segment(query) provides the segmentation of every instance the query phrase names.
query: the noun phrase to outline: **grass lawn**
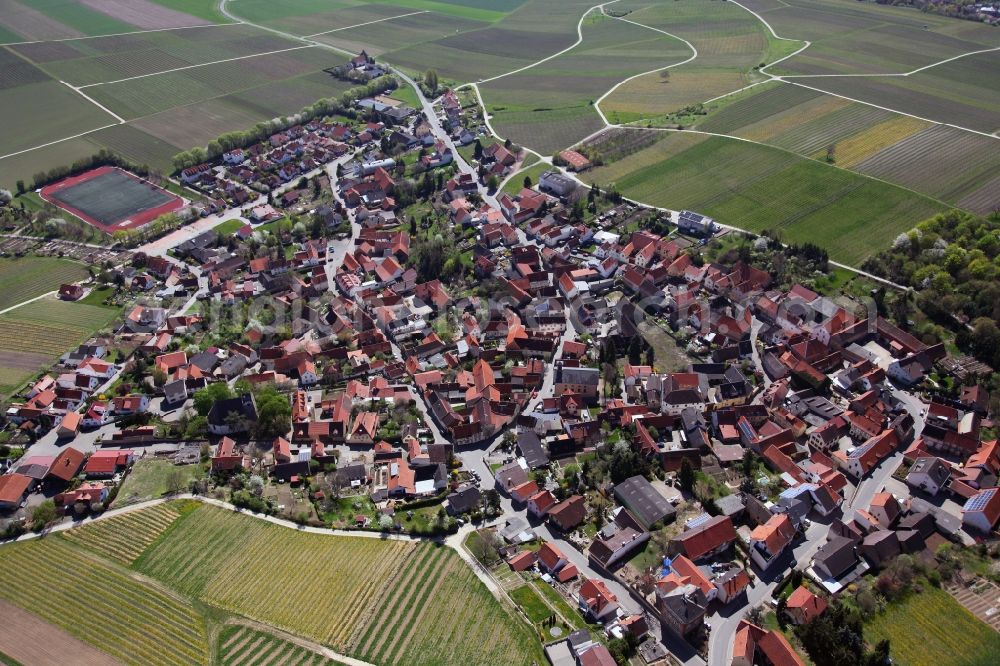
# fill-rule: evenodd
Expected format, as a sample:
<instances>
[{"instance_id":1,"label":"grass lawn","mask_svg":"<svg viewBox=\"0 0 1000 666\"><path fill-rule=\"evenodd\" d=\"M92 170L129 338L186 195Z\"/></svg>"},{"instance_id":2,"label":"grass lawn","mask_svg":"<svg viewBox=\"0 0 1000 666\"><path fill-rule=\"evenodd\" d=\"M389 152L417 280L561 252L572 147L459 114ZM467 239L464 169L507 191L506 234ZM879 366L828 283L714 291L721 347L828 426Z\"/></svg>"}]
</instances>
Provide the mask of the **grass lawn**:
<instances>
[{"instance_id":1,"label":"grass lawn","mask_svg":"<svg viewBox=\"0 0 1000 666\"><path fill-rule=\"evenodd\" d=\"M206 473L201 465L175 465L167 460L157 459L144 459L135 463L125 480L114 504L116 508L160 497L168 491L168 482L172 474L180 473L183 477L179 477L183 490L186 491L190 480L200 478Z\"/></svg>"},{"instance_id":2,"label":"grass lawn","mask_svg":"<svg viewBox=\"0 0 1000 666\"><path fill-rule=\"evenodd\" d=\"M545 601L561 615L563 619L571 624L574 630L587 629L588 625L582 615L574 608L550 585L539 578L533 581L536 590Z\"/></svg>"},{"instance_id":3,"label":"grass lawn","mask_svg":"<svg viewBox=\"0 0 1000 666\"><path fill-rule=\"evenodd\" d=\"M409 107L420 110L421 105L414 89L408 85L403 84L389 95L391 98L402 102Z\"/></svg>"},{"instance_id":4,"label":"grass lawn","mask_svg":"<svg viewBox=\"0 0 1000 666\"><path fill-rule=\"evenodd\" d=\"M531 622L536 624L544 620L552 615L552 611L546 603L540 598L531 585L526 584L513 590L509 593L511 597L521 608L525 613Z\"/></svg>"},{"instance_id":5,"label":"grass lawn","mask_svg":"<svg viewBox=\"0 0 1000 666\"><path fill-rule=\"evenodd\" d=\"M551 168L548 164L540 163L523 170L516 173L511 176L503 186L502 191L514 196L520 192L524 185L524 177L530 177L533 186L537 184L539 176L543 173Z\"/></svg>"},{"instance_id":6,"label":"grass lawn","mask_svg":"<svg viewBox=\"0 0 1000 666\"><path fill-rule=\"evenodd\" d=\"M220 237L231 235L240 229L246 226L247 222L241 218L235 218L226 221L213 228L214 230Z\"/></svg>"},{"instance_id":7,"label":"grass lawn","mask_svg":"<svg viewBox=\"0 0 1000 666\"><path fill-rule=\"evenodd\" d=\"M0 310L4 309L48 292L57 290L61 284L78 281L88 277L89 273L86 266L78 262L52 257L27 256L20 258L0 258L0 283L4 287L0 294Z\"/></svg>"},{"instance_id":8,"label":"grass lawn","mask_svg":"<svg viewBox=\"0 0 1000 666\"><path fill-rule=\"evenodd\" d=\"M1000 635L975 617L946 591L927 585L922 592L911 594L901 601L891 603L885 611L871 619L865 626L865 638L870 644L887 638L891 645L891 655L895 663L907 666L930 664L937 666L987 666L995 663L1000 650Z\"/></svg>"},{"instance_id":9,"label":"grass lawn","mask_svg":"<svg viewBox=\"0 0 1000 666\"><path fill-rule=\"evenodd\" d=\"M115 293L114 287L101 287L99 288L93 288L84 298L80 299L77 303L94 306L117 309L117 307L105 305L104 301Z\"/></svg>"}]
</instances>

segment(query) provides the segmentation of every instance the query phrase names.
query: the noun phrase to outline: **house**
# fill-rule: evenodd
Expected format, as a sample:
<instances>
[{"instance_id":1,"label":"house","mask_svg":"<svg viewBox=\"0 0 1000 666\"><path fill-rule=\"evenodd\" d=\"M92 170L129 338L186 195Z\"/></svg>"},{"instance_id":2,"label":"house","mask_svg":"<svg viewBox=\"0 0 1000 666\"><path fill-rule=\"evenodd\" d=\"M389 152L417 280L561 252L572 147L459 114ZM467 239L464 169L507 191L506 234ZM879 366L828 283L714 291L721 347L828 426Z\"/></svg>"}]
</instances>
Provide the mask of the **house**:
<instances>
[{"instance_id":1,"label":"house","mask_svg":"<svg viewBox=\"0 0 1000 666\"><path fill-rule=\"evenodd\" d=\"M695 212L684 210L679 213L677 223L681 232L696 236L711 236L716 227L715 223L713 219Z\"/></svg>"},{"instance_id":2,"label":"house","mask_svg":"<svg viewBox=\"0 0 1000 666\"><path fill-rule=\"evenodd\" d=\"M694 561L712 556L726 550L735 540L737 536L731 518L724 516L718 516L702 520L671 541L670 550L672 554L682 554Z\"/></svg>"},{"instance_id":3,"label":"house","mask_svg":"<svg viewBox=\"0 0 1000 666\"><path fill-rule=\"evenodd\" d=\"M60 452L55 458L45 477L46 480L52 480L63 483L69 483L77 474L83 465L85 456L84 453L72 447L67 447Z\"/></svg>"},{"instance_id":4,"label":"house","mask_svg":"<svg viewBox=\"0 0 1000 666\"><path fill-rule=\"evenodd\" d=\"M1000 488L992 487L982 489L967 500L962 509L962 524L984 533L990 533L1000 520Z\"/></svg>"},{"instance_id":5,"label":"house","mask_svg":"<svg viewBox=\"0 0 1000 666\"><path fill-rule=\"evenodd\" d=\"M64 415L57 429L57 435L60 439L67 438L73 438L78 434L82 421L82 416L79 412L70 411Z\"/></svg>"},{"instance_id":6,"label":"house","mask_svg":"<svg viewBox=\"0 0 1000 666\"><path fill-rule=\"evenodd\" d=\"M800 586L787 598L785 610L794 624L800 625L806 624L823 613L828 605L825 599L816 595L804 586Z\"/></svg>"},{"instance_id":7,"label":"house","mask_svg":"<svg viewBox=\"0 0 1000 666\"><path fill-rule=\"evenodd\" d=\"M573 495L549 510L548 516L549 522L564 532L568 532L582 523L586 516L586 503L584 497L580 495Z\"/></svg>"},{"instance_id":8,"label":"house","mask_svg":"<svg viewBox=\"0 0 1000 666\"><path fill-rule=\"evenodd\" d=\"M377 412L363 411L358 413L348 434L346 440L349 445L356 445L370 446L374 445L379 425L379 416Z\"/></svg>"},{"instance_id":9,"label":"house","mask_svg":"<svg viewBox=\"0 0 1000 666\"><path fill-rule=\"evenodd\" d=\"M538 182L539 189L554 194L559 197L565 197L574 192L577 187L576 181L553 170L544 171L539 177Z\"/></svg>"},{"instance_id":10,"label":"house","mask_svg":"<svg viewBox=\"0 0 1000 666\"><path fill-rule=\"evenodd\" d=\"M131 449L114 450L102 449L91 454L84 467L83 472L87 479L102 478L109 478L127 468L135 459L135 454Z\"/></svg>"},{"instance_id":11,"label":"house","mask_svg":"<svg viewBox=\"0 0 1000 666\"><path fill-rule=\"evenodd\" d=\"M597 536L591 544L588 553L590 557L606 568L612 568L619 562L626 558L648 541L650 537L649 532L639 529L635 521L626 510L620 510L619 519L623 513L629 517L625 522L632 523L620 525L613 523L606 526Z\"/></svg>"},{"instance_id":12,"label":"house","mask_svg":"<svg viewBox=\"0 0 1000 666\"><path fill-rule=\"evenodd\" d=\"M528 570L534 565L537 560L537 555L534 551L526 550L517 553L517 554L510 557L507 562L513 571L519 572Z\"/></svg>"},{"instance_id":13,"label":"house","mask_svg":"<svg viewBox=\"0 0 1000 666\"><path fill-rule=\"evenodd\" d=\"M472 512L478 509L482 502L482 494L477 486L468 485L452 493L447 496L447 510L448 514L454 516Z\"/></svg>"},{"instance_id":14,"label":"house","mask_svg":"<svg viewBox=\"0 0 1000 666\"><path fill-rule=\"evenodd\" d=\"M795 535L795 528L787 514L783 513L771 516L765 523L754 528L750 535L750 552L752 560L762 569L766 569L777 560L784 551L791 543Z\"/></svg>"},{"instance_id":15,"label":"house","mask_svg":"<svg viewBox=\"0 0 1000 666\"><path fill-rule=\"evenodd\" d=\"M56 494L53 499L56 505L62 507L65 513L72 509L81 512L89 510L100 510L110 494L109 488L100 482L86 482L72 490Z\"/></svg>"},{"instance_id":16,"label":"house","mask_svg":"<svg viewBox=\"0 0 1000 666\"><path fill-rule=\"evenodd\" d=\"M250 463L249 456L242 454L236 450L236 442L228 437L223 437L218 446L214 455L211 460L211 468L213 473L223 472L231 472L237 469L245 469L249 467Z\"/></svg>"},{"instance_id":17,"label":"house","mask_svg":"<svg viewBox=\"0 0 1000 666\"><path fill-rule=\"evenodd\" d=\"M893 526L902 513L902 509L898 502L892 494L888 492L881 492L874 495L869 508L869 512L875 517L881 527L888 529Z\"/></svg>"},{"instance_id":18,"label":"house","mask_svg":"<svg viewBox=\"0 0 1000 666\"><path fill-rule=\"evenodd\" d=\"M248 432L257 423L257 410L253 394L247 393L237 397L216 401L211 408L207 417L209 431L214 434L225 435Z\"/></svg>"},{"instance_id":19,"label":"house","mask_svg":"<svg viewBox=\"0 0 1000 666\"><path fill-rule=\"evenodd\" d=\"M127 396L115 396L112 401L115 417L122 417L144 413L148 410L149 404L149 397L145 395L131 395Z\"/></svg>"},{"instance_id":20,"label":"house","mask_svg":"<svg viewBox=\"0 0 1000 666\"><path fill-rule=\"evenodd\" d=\"M495 480L500 489L508 493L514 488L522 485L529 480L526 470L516 461L512 461L498 469L495 473Z\"/></svg>"},{"instance_id":21,"label":"house","mask_svg":"<svg viewBox=\"0 0 1000 666\"><path fill-rule=\"evenodd\" d=\"M665 524L673 521L676 511L667 499L644 477L640 475L635 475L614 486L614 497L631 512L642 526L648 530L656 523Z\"/></svg>"},{"instance_id":22,"label":"house","mask_svg":"<svg viewBox=\"0 0 1000 666\"><path fill-rule=\"evenodd\" d=\"M694 633L702 627L709 602L704 592L696 585L689 582L684 584L672 576L657 582L656 595L656 604L663 622L678 635L685 636Z\"/></svg>"},{"instance_id":23,"label":"house","mask_svg":"<svg viewBox=\"0 0 1000 666\"><path fill-rule=\"evenodd\" d=\"M619 607L617 597L611 592L603 581L598 579L585 579L578 593L578 604L580 609L587 617L599 622L604 622L615 617Z\"/></svg>"},{"instance_id":24,"label":"house","mask_svg":"<svg viewBox=\"0 0 1000 666\"><path fill-rule=\"evenodd\" d=\"M818 550L813 559L813 569L823 580L834 580L839 578L855 566L859 560L856 550L855 540L844 536L836 535L831 538Z\"/></svg>"},{"instance_id":25,"label":"house","mask_svg":"<svg viewBox=\"0 0 1000 666\"><path fill-rule=\"evenodd\" d=\"M560 152L559 157L566 162L571 170L578 172L586 170L592 166L590 160L580 153L573 150L565 150Z\"/></svg>"},{"instance_id":26,"label":"house","mask_svg":"<svg viewBox=\"0 0 1000 666\"><path fill-rule=\"evenodd\" d=\"M16 509L20 506L24 499L35 483L35 479L19 473L11 473L0 476L0 510L11 510Z\"/></svg>"},{"instance_id":27,"label":"house","mask_svg":"<svg viewBox=\"0 0 1000 666\"><path fill-rule=\"evenodd\" d=\"M562 551L550 542L544 542L538 551L537 556L539 564L549 573L554 575L568 563L568 561Z\"/></svg>"},{"instance_id":28,"label":"house","mask_svg":"<svg viewBox=\"0 0 1000 666\"><path fill-rule=\"evenodd\" d=\"M57 297L63 300L74 301L78 300L84 296L85 290L81 285L73 284L62 284L59 288Z\"/></svg>"},{"instance_id":29,"label":"house","mask_svg":"<svg viewBox=\"0 0 1000 666\"><path fill-rule=\"evenodd\" d=\"M557 504L557 500L551 492L547 490L541 490L527 499L527 509L530 514L537 518L544 518L548 513L551 508Z\"/></svg>"},{"instance_id":30,"label":"house","mask_svg":"<svg viewBox=\"0 0 1000 666\"><path fill-rule=\"evenodd\" d=\"M770 666L805 666L803 661L781 632L776 630L767 630L752 624L745 620L740 620L734 639L731 666L753 666L762 664Z\"/></svg>"},{"instance_id":31,"label":"house","mask_svg":"<svg viewBox=\"0 0 1000 666\"><path fill-rule=\"evenodd\" d=\"M939 491L947 485L951 478L951 468L949 464L936 456L921 456L915 460L906 476L906 482L910 487L918 489L933 496L937 495Z\"/></svg>"}]
</instances>

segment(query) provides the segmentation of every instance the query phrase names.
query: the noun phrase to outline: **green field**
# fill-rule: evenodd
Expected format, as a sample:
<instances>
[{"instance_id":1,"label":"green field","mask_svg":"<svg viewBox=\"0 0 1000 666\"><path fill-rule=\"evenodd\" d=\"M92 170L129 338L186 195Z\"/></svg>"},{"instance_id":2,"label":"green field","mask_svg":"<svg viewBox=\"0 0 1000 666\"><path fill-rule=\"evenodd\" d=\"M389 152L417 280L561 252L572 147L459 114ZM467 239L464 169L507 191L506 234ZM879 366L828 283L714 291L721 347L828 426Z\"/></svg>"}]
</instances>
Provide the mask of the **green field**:
<instances>
[{"instance_id":1,"label":"green field","mask_svg":"<svg viewBox=\"0 0 1000 666\"><path fill-rule=\"evenodd\" d=\"M205 618L192 603L154 585L136 580L130 571L95 556L90 556L66 539L54 537L0 547L0 597L33 613L126 664L185 665L208 662L209 649Z\"/></svg>"},{"instance_id":2,"label":"green field","mask_svg":"<svg viewBox=\"0 0 1000 666\"><path fill-rule=\"evenodd\" d=\"M52 296L20 307L0 316L0 395L7 397L35 374L51 365L60 355L68 351L111 323L118 313L115 308L60 301Z\"/></svg>"},{"instance_id":3,"label":"green field","mask_svg":"<svg viewBox=\"0 0 1000 666\"><path fill-rule=\"evenodd\" d=\"M526 663L533 655L527 628L510 618L469 569L450 549L410 542L345 537L334 539L318 535L299 533L213 507L203 507L176 522L173 528L138 559L135 567L187 595L330 646L348 654L377 656L376 663L423 663L421 656L446 663ZM274 574L276 557L287 563L279 577ZM454 622L456 609L463 609L462 622Z\"/></svg>"},{"instance_id":4,"label":"green field","mask_svg":"<svg viewBox=\"0 0 1000 666\"><path fill-rule=\"evenodd\" d=\"M281 637L280 630L378 664L541 664L541 651L529 627L502 607L452 549L428 543L308 534L191 501L181 501L98 521L45 540L0 546L0 597L23 607L127 664L208 664L212 653L218 663L242 663L251 644L254 663L272 663L290 650L311 664L336 664ZM274 627L278 634L227 626L237 622L226 613L233 613Z\"/></svg>"},{"instance_id":5,"label":"green field","mask_svg":"<svg viewBox=\"0 0 1000 666\"><path fill-rule=\"evenodd\" d=\"M530 621L536 624L544 620L552 615L552 611L548 606L538 595L534 588L528 583L510 591L510 596L521 608L525 613Z\"/></svg>"},{"instance_id":6,"label":"green field","mask_svg":"<svg viewBox=\"0 0 1000 666\"><path fill-rule=\"evenodd\" d=\"M99 553L112 560L128 565L135 561L182 513L170 504L161 504L144 510L131 512L105 519L88 526L86 530L70 530L64 533L64 537Z\"/></svg>"},{"instance_id":7,"label":"green field","mask_svg":"<svg viewBox=\"0 0 1000 666\"><path fill-rule=\"evenodd\" d=\"M148 458L137 461L131 468L118 494L113 508L120 508L124 506L162 497L168 490L168 477L178 469L184 476L183 486L186 491L189 480L204 477L204 470L198 465L175 465L168 460L152 458Z\"/></svg>"},{"instance_id":8,"label":"green field","mask_svg":"<svg viewBox=\"0 0 1000 666\"><path fill-rule=\"evenodd\" d=\"M683 60L689 53L681 42L656 32L593 12L583 23L583 42L571 51L523 72L481 85L480 90L492 119L491 123L501 136L544 153L551 153L570 146L604 126L593 106L594 101L618 82L630 76L666 64Z\"/></svg>"},{"instance_id":9,"label":"green field","mask_svg":"<svg viewBox=\"0 0 1000 666\"><path fill-rule=\"evenodd\" d=\"M798 45L793 42L782 42L771 39L763 25L744 9L731 3L708 0L679 0L668 3L657 3L630 13L626 19L668 32L690 42L699 55L692 61L669 70L669 79L658 73L647 74L624 84L605 100L602 106L611 121L630 121L640 118L672 113L690 105L695 105L763 79L753 68L762 62L772 61ZM690 48L682 44L684 59L692 54ZM649 68L670 64L664 61Z\"/></svg>"},{"instance_id":10,"label":"green field","mask_svg":"<svg viewBox=\"0 0 1000 666\"><path fill-rule=\"evenodd\" d=\"M918 222L945 209L944 205L909 191L764 146L726 138L678 133L615 163L586 173L584 178L603 187L613 183L624 195L649 204L677 209L687 208L712 216L721 223L756 232L776 230L785 242L812 242L826 248L833 259L856 266Z\"/></svg>"},{"instance_id":11,"label":"green field","mask_svg":"<svg viewBox=\"0 0 1000 666\"><path fill-rule=\"evenodd\" d=\"M0 294L0 310L4 309L51 291L57 290L61 284L77 282L90 276L86 266L78 262L51 257L40 257L31 256L20 258L0 258L0 282L4 288Z\"/></svg>"},{"instance_id":12,"label":"green field","mask_svg":"<svg viewBox=\"0 0 1000 666\"><path fill-rule=\"evenodd\" d=\"M945 591L928 585L919 593L911 593L905 599L891 603L886 610L868 621L865 626L865 638L870 644L887 638L890 642L892 659L904 666L920 666L928 664L939 666L987 666L995 663L1000 650L1000 634L974 616Z\"/></svg>"},{"instance_id":13,"label":"green field","mask_svg":"<svg viewBox=\"0 0 1000 666\"><path fill-rule=\"evenodd\" d=\"M329 659L318 653L269 633L261 632L245 626L229 626L219 635L218 663L224 666L241 666L252 661L263 666L278 666L282 664L295 664L299 666L344 666L342 662Z\"/></svg>"},{"instance_id":14,"label":"green field","mask_svg":"<svg viewBox=\"0 0 1000 666\"><path fill-rule=\"evenodd\" d=\"M524 170L512 175L503 186L502 191L515 196L523 189L525 176L530 177L532 182L532 186L537 184L539 176L546 171L552 168L549 164L540 163Z\"/></svg>"}]
</instances>

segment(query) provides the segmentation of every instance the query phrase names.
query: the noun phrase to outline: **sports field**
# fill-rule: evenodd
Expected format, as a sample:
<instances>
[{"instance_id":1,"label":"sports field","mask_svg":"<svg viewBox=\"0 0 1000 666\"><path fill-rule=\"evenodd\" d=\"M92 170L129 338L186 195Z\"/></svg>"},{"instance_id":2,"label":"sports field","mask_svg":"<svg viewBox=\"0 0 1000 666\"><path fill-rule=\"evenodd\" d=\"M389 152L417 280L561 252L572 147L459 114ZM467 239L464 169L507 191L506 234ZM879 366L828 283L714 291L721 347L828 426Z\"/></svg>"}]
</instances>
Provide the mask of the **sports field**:
<instances>
[{"instance_id":1,"label":"sports field","mask_svg":"<svg viewBox=\"0 0 1000 666\"><path fill-rule=\"evenodd\" d=\"M612 164L587 172L583 177L602 186L615 185L624 196L655 205L677 209L687 208L712 216L722 223L757 232L769 229L779 232L785 242L813 242L828 249L832 259L856 266L900 233L947 207L915 193L769 147L728 138L676 133L665 136L661 141Z\"/></svg>"},{"instance_id":2,"label":"sports field","mask_svg":"<svg viewBox=\"0 0 1000 666\"><path fill-rule=\"evenodd\" d=\"M54 203L87 222L109 233L119 230L140 227L160 215L180 208L184 203L179 197L117 168L101 167L42 188L40 194L43 199Z\"/></svg>"}]
</instances>

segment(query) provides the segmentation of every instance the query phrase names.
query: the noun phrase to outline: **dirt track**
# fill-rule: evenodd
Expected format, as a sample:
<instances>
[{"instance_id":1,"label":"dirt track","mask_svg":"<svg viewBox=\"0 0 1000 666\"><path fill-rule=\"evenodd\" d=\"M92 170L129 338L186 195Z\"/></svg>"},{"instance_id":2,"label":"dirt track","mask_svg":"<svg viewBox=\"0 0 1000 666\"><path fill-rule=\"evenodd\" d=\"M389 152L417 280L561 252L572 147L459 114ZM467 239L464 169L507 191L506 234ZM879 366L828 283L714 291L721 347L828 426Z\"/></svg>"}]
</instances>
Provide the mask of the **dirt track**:
<instances>
[{"instance_id":1,"label":"dirt track","mask_svg":"<svg viewBox=\"0 0 1000 666\"><path fill-rule=\"evenodd\" d=\"M85 664L89 666L116 666L119 662L107 655L77 639L61 629L24 610L5 601L0 600L0 616L3 620L0 624L0 652L23 664L33 666L63 666L69 664Z\"/></svg>"}]
</instances>

